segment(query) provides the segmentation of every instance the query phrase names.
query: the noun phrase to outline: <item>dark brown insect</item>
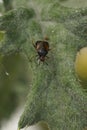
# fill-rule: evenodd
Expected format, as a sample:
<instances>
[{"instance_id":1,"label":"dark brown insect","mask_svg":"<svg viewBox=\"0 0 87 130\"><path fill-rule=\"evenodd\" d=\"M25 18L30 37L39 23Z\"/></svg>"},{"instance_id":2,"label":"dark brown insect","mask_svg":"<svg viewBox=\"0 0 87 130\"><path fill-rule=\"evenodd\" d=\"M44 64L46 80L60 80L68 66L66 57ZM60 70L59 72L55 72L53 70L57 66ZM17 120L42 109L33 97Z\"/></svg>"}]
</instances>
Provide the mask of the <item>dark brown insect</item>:
<instances>
[{"instance_id":1,"label":"dark brown insect","mask_svg":"<svg viewBox=\"0 0 87 130\"><path fill-rule=\"evenodd\" d=\"M35 44L33 44L38 54L38 59L42 62L44 62L47 56L49 49L50 51L49 47L49 43L45 40L40 41L42 40L38 41L37 40Z\"/></svg>"}]
</instances>

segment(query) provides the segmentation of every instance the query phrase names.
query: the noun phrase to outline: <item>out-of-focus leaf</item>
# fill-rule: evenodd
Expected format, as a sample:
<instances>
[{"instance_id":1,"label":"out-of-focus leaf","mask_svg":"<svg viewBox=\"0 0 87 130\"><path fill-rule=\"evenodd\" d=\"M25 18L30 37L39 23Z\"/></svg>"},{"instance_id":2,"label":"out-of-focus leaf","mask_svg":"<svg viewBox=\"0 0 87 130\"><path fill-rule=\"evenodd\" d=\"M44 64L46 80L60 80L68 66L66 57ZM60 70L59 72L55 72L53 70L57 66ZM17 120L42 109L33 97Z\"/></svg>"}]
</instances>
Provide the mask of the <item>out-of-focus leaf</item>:
<instances>
[{"instance_id":1,"label":"out-of-focus leaf","mask_svg":"<svg viewBox=\"0 0 87 130\"><path fill-rule=\"evenodd\" d=\"M3 0L3 3L6 11L8 11L12 9L13 9L12 4L13 0Z\"/></svg>"},{"instance_id":2,"label":"out-of-focus leaf","mask_svg":"<svg viewBox=\"0 0 87 130\"><path fill-rule=\"evenodd\" d=\"M0 31L0 42L2 40L5 34L5 32L4 31Z\"/></svg>"}]
</instances>

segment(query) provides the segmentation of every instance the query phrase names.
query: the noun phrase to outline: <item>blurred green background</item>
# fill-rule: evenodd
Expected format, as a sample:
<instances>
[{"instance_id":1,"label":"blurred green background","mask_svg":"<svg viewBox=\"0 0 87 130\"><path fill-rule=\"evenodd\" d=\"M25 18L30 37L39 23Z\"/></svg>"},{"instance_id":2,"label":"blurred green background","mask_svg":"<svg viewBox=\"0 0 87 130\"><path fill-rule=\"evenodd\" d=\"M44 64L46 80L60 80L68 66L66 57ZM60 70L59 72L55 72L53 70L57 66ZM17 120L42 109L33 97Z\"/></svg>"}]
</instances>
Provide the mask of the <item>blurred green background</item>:
<instances>
[{"instance_id":1,"label":"blurred green background","mask_svg":"<svg viewBox=\"0 0 87 130\"><path fill-rule=\"evenodd\" d=\"M5 118L9 117L9 116L17 106L20 103L21 99L23 103L24 99L24 98L27 93L29 86L30 82L29 73L27 65L25 58L22 54L17 53L17 55L15 52L14 54L6 56L0 59L0 123L1 121L5 116Z\"/></svg>"},{"instance_id":2,"label":"blurred green background","mask_svg":"<svg viewBox=\"0 0 87 130\"><path fill-rule=\"evenodd\" d=\"M2 121L2 120L6 118L6 119L10 117L10 116L19 105L20 103L20 105L24 102L30 86L31 81L31 77L29 77L29 73L30 73L28 64L28 60L26 58L22 53L16 52L16 53L14 52L13 54L9 54L6 56L4 56L0 55L0 126ZM17 3L15 1L9 1L2 0L4 1L0 1L0 15L2 15L9 10L16 6ZM3 37L3 32L0 32L0 41ZM18 2L19 6L20 4L20 2ZM3 2L7 2L6 4ZM10 6L7 5L10 4ZM7 6L9 7L6 7Z\"/></svg>"}]
</instances>

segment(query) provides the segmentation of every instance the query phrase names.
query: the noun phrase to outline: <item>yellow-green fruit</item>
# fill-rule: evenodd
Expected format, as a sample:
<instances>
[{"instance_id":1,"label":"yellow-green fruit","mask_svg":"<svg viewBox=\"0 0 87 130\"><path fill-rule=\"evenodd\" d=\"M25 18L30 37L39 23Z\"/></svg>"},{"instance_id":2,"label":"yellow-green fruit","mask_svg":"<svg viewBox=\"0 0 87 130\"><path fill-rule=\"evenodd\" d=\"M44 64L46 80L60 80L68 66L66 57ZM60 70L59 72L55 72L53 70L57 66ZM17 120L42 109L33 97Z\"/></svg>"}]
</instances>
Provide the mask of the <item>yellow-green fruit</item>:
<instances>
[{"instance_id":1,"label":"yellow-green fruit","mask_svg":"<svg viewBox=\"0 0 87 130\"><path fill-rule=\"evenodd\" d=\"M78 53L77 53L75 65L75 69L78 76L81 80L87 81L87 47L82 48Z\"/></svg>"}]
</instances>

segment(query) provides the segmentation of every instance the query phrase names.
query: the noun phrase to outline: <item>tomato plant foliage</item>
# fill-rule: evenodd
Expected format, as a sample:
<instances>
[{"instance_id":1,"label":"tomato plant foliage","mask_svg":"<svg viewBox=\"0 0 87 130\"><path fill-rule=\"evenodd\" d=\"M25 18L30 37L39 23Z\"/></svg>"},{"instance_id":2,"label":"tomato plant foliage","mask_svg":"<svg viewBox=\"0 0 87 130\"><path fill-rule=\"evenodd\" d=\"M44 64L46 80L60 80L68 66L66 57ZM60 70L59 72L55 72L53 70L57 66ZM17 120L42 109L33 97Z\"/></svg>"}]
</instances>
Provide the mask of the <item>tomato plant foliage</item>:
<instances>
[{"instance_id":1,"label":"tomato plant foliage","mask_svg":"<svg viewBox=\"0 0 87 130\"><path fill-rule=\"evenodd\" d=\"M35 57L30 63L29 61L29 66L31 66L33 76L32 87L29 93L25 108L23 113L19 121L18 126L20 129L28 125L34 124L42 120L47 122L51 130L64 130L62 129L69 130L81 130L86 127L87 111L87 97L86 93L82 88L75 74L74 69L74 64L76 53L79 47L86 46L86 29L87 13L87 9L74 9L66 7L61 6L58 2L46 0L45 1L39 0L33 1L33 6L31 6L33 9L22 7L13 10L0 17L0 30L6 31L5 37L3 41L0 46L0 53L6 55L13 52L18 50L18 49L26 54L28 58L36 54L32 45L32 39L34 38L35 41L41 39L46 35L48 36L50 40L49 43L51 48L54 48L54 50L49 52L49 57L50 57L47 61L49 65L37 65ZM39 11L38 13L38 9L40 9ZM37 13L39 16L38 18ZM32 4L30 0L31 5Z\"/></svg>"}]
</instances>

